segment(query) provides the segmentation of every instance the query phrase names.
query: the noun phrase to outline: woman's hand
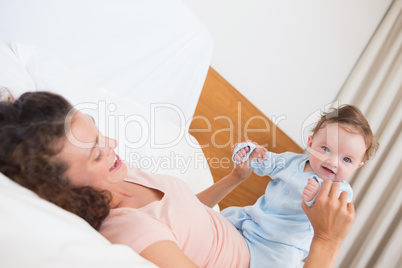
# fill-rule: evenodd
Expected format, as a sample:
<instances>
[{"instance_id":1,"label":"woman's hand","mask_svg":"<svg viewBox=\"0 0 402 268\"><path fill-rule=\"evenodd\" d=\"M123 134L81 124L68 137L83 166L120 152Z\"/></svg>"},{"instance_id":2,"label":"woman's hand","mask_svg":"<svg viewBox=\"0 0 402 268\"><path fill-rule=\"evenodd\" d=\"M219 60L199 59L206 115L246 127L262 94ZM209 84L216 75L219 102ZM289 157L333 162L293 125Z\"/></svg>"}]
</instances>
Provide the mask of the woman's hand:
<instances>
[{"instance_id":1,"label":"woman's hand","mask_svg":"<svg viewBox=\"0 0 402 268\"><path fill-rule=\"evenodd\" d=\"M340 244L348 233L355 216L354 207L352 203L347 203L347 193L343 191L339 197L339 193L340 185L337 183L333 183L328 179L323 182L320 191L314 204L309 208L303 201L302 205L303 209L308 217L314 229L314 236L315 238Z\"/></svg>"},{"instance_id":2,"label":"woman's hand","mask_svg":"<svg viewBox=\"0 0 402 268\"><path fill-rule=\"evenodd\" d=\"M201 202L207 206L212 207L218 203L226 196L236 187L242 182L247 179L251 172L250 168L250 164L252 160L258 157L260 161L266 158L265 154L267 150L255 143L257 147L250 156L248 160L240 164L235 164L234 162L234 167L230 174L227 175L208 188L201 192L197 194L197 196ZM232 146L232 154L237 144Z\"/></svg>"},{"instance_id":3,"label":"woman's hand","mask_svg":"<svg viewBox=\"0 0 402 268\"><path fill-rule=\"evenodd\" d=\"M305 268L312 267L333 267L339 250L340 244L347 235L354 220L355 212L353 204L347 202L347 193L343 191L339 197L339 193L340 185L328 179L323 182L314 204L310 207L305 204L305 202L302 202L302 207L310 221L314 229L314 235L309 255L306 261Z\"/></svg>"},{"instance_id":4,"label":"woman's hand","mask_svg":"<svg viewBox=\"0 0 402 268\"><path fill-rule=\"evenodd\" d=\"M251 172L250 168L250 164L256 157L258 163L262 163L262 161L267 159L266 156L267 149L259 145L255 142L253 142L256 146L256 148L251 154L247 161L243 162L242 161L242 157L246 156L250 149L249 147L246 147L238 151L234 158L237 161L242 163L238 164L234 163L234 167L231 173L231 174L239 179L239 181L243 181L248 178ZM239 143L235 144L231 147L232 155L234 151L234 150L238 144ZM251 141L247 140L247 142L251 142Z\"/></svg>"}]
</instances>

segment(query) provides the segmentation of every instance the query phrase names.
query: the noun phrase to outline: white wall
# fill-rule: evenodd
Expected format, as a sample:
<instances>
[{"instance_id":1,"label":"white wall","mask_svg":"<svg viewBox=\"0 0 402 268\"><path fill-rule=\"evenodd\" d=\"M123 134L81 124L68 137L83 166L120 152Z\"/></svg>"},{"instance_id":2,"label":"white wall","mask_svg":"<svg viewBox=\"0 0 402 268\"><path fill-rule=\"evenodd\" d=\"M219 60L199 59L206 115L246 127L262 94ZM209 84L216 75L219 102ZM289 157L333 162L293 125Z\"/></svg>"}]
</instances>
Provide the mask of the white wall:
<instances>
[{"instance_id":1,"label":"white wall","mask_svg":"<svg viewBox=\"0 0 402 268\"><path fill-rule=\"evenodd\" d=\"M345 80L391 4L392 0L339 0L335 1L305 0L265 0L184 0L210 31L214 40L214 52L211 66L219 73L268 117L287 116L278 122L278 126L288 134L297 144L302 145L302 124L315 111L334 101Z\"/></svg>"}]
</instances>

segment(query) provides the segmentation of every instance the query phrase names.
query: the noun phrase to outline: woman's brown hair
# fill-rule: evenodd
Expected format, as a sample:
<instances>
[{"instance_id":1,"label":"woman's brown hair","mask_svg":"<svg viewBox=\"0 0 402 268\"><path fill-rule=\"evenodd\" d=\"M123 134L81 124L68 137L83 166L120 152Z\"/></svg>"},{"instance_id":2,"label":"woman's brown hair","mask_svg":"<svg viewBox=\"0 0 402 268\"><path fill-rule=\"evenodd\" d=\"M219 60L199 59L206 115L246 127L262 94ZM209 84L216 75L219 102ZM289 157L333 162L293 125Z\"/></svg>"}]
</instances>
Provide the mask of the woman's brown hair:
<instances>
[{"instance_id":1,"label":"woman's brown hair","mask_svg":"<svg viewBox=\"0 0 402 268\"><path fill-rule=\"evenodd\" d=\"M109 212L110 192L98 190L88 186L78 187L71 184L65 174L68 166L55 156L61 151L66 138L65 127L65 120L68 114L73 108L71 104L61 96L48 92L27 92L15 100L11 96L6 89L2 89L0 105L0 172L19 184L31 190L43 198L83 218L97 230Z\"/></svg>"},{"instance_id":2,"label":"woman's brown hair","mask_svg":"<svg viewBox=\"0 0 402 268\"><path fill-rule=\"evenodd\" d=\"M329 124L337 123L346 126L348 126L352 129L347 129L352 132L356 131L363 136L365 143L367 149L365 153L364 160L368 160L374 155L378 148L379 144L377 140L373 134L369 124L367 120L359 108L353 105L342 105L338 108L334 108L327 113L323 113L320 119L315 127L312 131L314 136L319 130Z\"/></svg>"}]
</instances>

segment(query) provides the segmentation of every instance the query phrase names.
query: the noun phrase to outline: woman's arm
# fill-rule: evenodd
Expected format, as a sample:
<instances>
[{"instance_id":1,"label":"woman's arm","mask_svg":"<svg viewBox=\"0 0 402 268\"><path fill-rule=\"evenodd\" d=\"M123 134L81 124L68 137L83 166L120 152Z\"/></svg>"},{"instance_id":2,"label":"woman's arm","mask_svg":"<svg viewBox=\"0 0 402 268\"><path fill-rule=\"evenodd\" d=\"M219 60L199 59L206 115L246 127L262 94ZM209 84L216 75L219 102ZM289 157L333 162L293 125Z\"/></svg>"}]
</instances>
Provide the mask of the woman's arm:
<instances>
[{"instance_id":1,"label":"woman's arm","mask_svg":"<svg viewBox=\"0 0 402 268\"><path fill-rule=\"evenodd\" d=\"M173 241L169 241L160 241L152 244L143 250L140 254L141 256L150 261L159 267L164 268L174 268L179 267L188 268L192 268L199 267L193 263Z\"/></svg>"},{"instance_id":2,"label":"woman's arm","mask_svg":"<svg viewBox=\"0 0 402 268\"><path fill-rule=\"evenodd\" d=\"M312 243L310 247L310 253L303 268L323 267L321 268L333 267L338 254L341 243L348 233L354 220L355 213L353 204L347 202L347 192L342 192L338 199L340 185L337 183L333 183L328 179L323 182L315 203L310 207L303 202L302 201L302 206L314 229L314 235Z\"/></svg>"},{"instance_id":3,"label":"woman's arm","mask_svg":"<svg viewBox=\"0 0 402 268\"><path fill-rule=\"evenodd\" d=\"M241 176L232 170L230 174L224 177L205 190L197 194L197 198L204 204L209 207L213 207L217 204L235 188L249 176Z\"/></svg>"},{"instance_id":4,"label":"woman's arm","mask_svg":"<svg viewBox=\"0 0 402 268\"><path fill-rule=\"evenodd\" d=\"M259 161L265 158L266 149L262 147L257 147L252 153L247 161L239 164L234 163L234 167L230 174L229 174L218 181L210 187L203 191L197 194L198 199L207 206L212 207L217 204L235 188L241 183L248 178L251 172L250 168L250 164L254 159L258 157ZM232 154L233 151L237 144L232 146Z\"/></svg>"}]
</instances>

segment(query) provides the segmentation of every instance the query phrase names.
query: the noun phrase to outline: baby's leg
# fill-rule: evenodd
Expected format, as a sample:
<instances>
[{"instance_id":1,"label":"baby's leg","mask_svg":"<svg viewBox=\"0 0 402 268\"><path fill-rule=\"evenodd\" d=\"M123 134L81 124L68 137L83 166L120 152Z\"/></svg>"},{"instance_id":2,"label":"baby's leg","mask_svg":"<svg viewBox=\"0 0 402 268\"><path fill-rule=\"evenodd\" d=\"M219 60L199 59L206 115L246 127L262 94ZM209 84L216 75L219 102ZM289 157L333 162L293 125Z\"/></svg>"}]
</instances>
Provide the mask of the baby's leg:
<instances>
[{"instance_id":1,"label":"baby's leg","mask_svg":"<svg viewBox=\"0 0 402 268\"><path fill-rule=\"evenodd\" d=\"M309 177L308 182L303 191L302 198L305 202L310 202L315 197L319 190L319 183L314 179L310 178Z\"/></svg>"}]
</instances>

